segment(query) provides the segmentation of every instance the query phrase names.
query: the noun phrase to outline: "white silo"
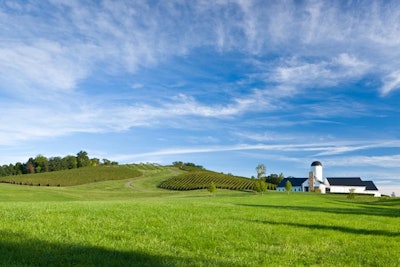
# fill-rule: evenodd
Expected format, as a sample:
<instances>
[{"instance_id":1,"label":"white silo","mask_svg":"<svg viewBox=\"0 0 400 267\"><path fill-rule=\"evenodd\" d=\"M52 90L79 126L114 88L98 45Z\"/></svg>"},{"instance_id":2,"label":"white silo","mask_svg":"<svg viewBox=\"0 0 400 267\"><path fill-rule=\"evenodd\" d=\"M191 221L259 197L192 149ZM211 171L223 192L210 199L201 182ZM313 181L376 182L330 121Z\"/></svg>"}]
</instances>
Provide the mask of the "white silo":
<instances>
[{"instance_id":1,"label":"white silo","mask_svg":"<svg viewBox=\"0 0 400 267\"><path fill-rule=\"evenodd\" d=\"M323 176L322 163L318 161L313 161L311 165L311 170L313 173L316 180L322 183L323 183Z\"/></svg>"}]
</instances>

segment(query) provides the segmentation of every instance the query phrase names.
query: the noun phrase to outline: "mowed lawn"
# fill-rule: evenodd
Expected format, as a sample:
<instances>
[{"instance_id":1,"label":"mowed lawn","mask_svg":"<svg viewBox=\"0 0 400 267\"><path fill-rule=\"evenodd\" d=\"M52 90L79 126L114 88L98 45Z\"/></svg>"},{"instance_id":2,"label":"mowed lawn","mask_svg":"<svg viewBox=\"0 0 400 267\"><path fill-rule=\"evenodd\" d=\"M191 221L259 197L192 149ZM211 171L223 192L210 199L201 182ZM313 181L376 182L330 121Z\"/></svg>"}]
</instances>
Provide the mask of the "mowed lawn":
<instances>
[{"instance_id":1,"label":"mowed lawn","mask_svg":"<svg viewBox=\"0 0 400 267\"><path fill-rule=\"evenodd\" d=\"M260 196L250 192L218 190L215 196L210 196L206 190L183 192L174 192L156 188L157 183L180 172L171 168L163 170L148 170L140 177L125 180L101 182L87 185L60 188L23 186L0 184L0 266L400 266L400 199L379 199L357 196L353 201L339 195L323 195L302 193L292 194L268 192Z\"/></svg>"}]
</instances>

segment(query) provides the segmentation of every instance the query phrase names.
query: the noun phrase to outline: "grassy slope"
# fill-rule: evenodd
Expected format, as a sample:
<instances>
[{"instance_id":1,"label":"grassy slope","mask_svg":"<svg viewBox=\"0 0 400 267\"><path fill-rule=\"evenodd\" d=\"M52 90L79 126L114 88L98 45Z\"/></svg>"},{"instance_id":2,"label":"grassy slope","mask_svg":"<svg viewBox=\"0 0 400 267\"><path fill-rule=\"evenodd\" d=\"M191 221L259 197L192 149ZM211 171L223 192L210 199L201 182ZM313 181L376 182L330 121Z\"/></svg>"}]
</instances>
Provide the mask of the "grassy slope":
<instances>
[{"instance_id":1,"label":"grassy slope","mask_svg":"<svg viewBox=\"0 0 400 267\"><path fill-rule=\"evenodd\" d=\"M134 168L131 168L125 164L121 166L101 166L81 168L54 172L49 172L33 174L1 177L0 178L2 182L25 185L58 186L67 186L91 183L100 181L113 180L117 180L136 177L141 175L141 172Z\"/></svg>"},{"instance_id":2,"label":"grassy slope","mask_svg":"<svg viewBox=\"0 0 400 267\"><path fill-rule=\"evenodd\" d=\"M207 191L173 192L155 188L159 182L181 172L175 168L145 169L143 177L62 188L25 187L0 184L0 266L53 266L133 266L291 266L311 265L336 266L399 266L400 245L400 203L399 199L383 201L367 197L358 197L353 201L339 195L291 194L269 192L261 196L250 193L218 190L216 197L210 197ZM125 187L131 181L133 188Z\"/></svg>"}]
</instances>

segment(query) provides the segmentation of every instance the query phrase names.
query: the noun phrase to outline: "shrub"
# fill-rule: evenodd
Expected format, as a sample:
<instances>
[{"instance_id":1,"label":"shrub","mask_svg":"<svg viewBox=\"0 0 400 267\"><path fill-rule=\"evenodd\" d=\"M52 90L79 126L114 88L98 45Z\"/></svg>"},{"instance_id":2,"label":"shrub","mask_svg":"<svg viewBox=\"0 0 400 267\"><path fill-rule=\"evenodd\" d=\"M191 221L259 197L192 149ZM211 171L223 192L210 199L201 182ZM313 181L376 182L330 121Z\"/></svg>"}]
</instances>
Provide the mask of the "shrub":
<instances>
[{"instance_id":1,"label":"shrub","mask_svg":"<svg viewBox=\"0 0 400 267\"><path fill-rule=\"evenodd\" d=\"M214 182L211 182L208 188L207 189L210 193L214 195L216 191L216 186Z\"/></svg>"},{"instance_id":2,"label":"shrub","mask_svg":"<svg viewBox=\"0 0 400 267\"><path fill-rule=\"evenodd\" d=\"M349 193L347 197L349 199L354 199L355 197L355 191L354 193L355 189L354 190L353 188L349 190Z\"/></svg>"}]
</instances>

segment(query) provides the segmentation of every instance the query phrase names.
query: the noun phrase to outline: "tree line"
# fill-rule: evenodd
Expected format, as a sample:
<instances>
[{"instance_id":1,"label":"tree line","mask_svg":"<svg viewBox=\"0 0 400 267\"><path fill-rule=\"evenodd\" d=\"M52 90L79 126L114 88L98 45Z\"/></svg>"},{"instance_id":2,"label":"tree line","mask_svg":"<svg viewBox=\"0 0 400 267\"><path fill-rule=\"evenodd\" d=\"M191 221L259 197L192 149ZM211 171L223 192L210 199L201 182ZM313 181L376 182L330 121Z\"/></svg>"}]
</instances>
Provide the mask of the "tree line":
<instances>
[{"instance_id":1,"label":"tree line","mask_svg":"<svg viewBox=\"0 0 400 267\"><path fill-rule=\"evenodd\" d=\"M40 154L33 158L29 158L27 162L24 163L18 162L14 164L4 165L0 167L0 177L3 176L17 175L39 173L57 171L100 165L118 165L118 162L108 160L108 159L89 158L87 151L81 151L74 155L69 155L62 157L57 156L48 158Z\"/></svg>"}]
</instances>

